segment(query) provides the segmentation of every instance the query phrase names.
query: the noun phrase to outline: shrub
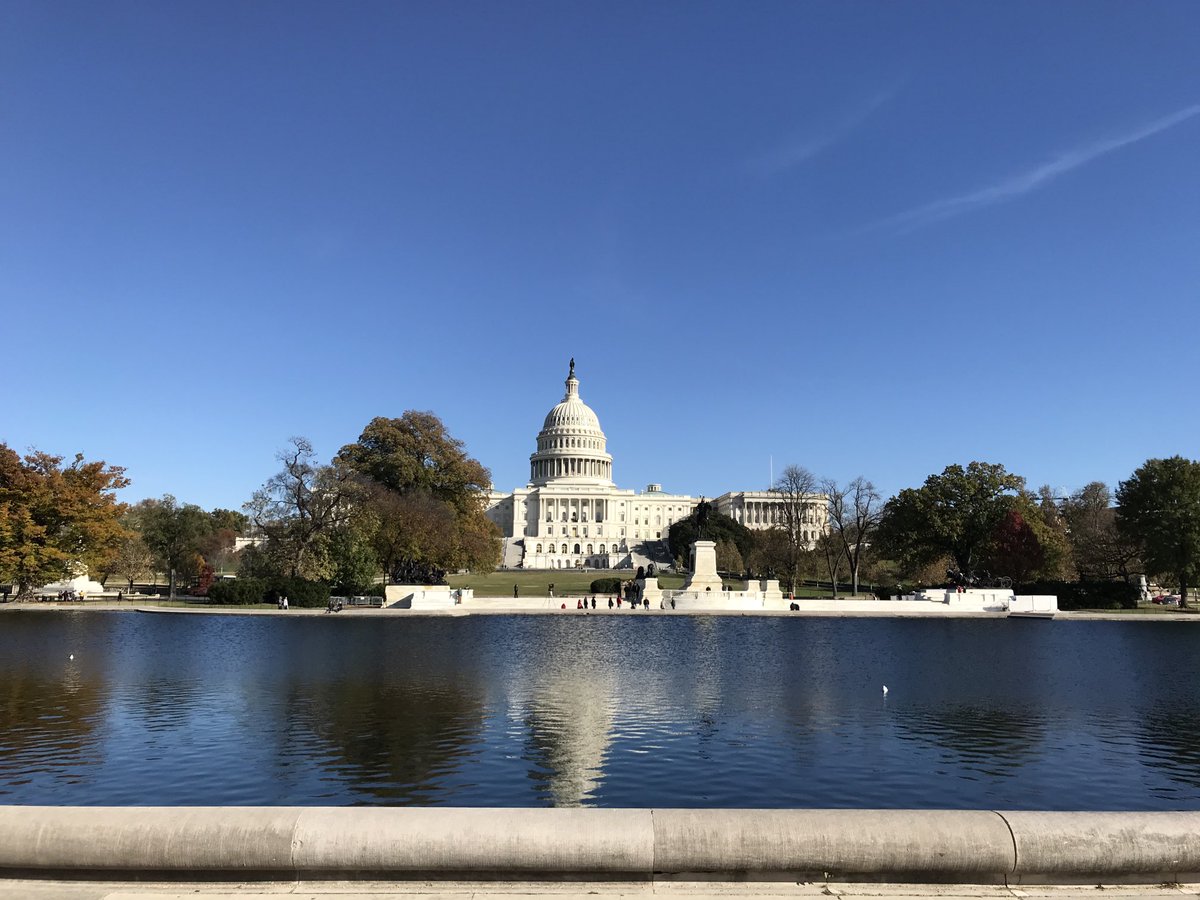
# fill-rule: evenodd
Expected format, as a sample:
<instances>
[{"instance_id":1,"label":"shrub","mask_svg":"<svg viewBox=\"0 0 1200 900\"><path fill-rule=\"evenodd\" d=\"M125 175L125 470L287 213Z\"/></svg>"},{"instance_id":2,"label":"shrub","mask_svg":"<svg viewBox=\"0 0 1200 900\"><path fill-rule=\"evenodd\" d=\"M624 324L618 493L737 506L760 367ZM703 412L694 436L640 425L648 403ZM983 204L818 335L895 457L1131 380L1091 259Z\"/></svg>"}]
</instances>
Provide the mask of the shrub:
<instances>
[{"instance_id":1,"label":"shrub","mask_svg":"<svg viewBox=\"0 0 1200 900\"><path fill-rule=\"evenodd\" d=\"M207 596L210 603L225 605L246 605L262 602L266 591L266 585L260 579L252 578L239 578L235 580L222 580L214 582L208 589Z\"/></svg>"},{"instance_id":2,"label":"shrub","mask_svg":"<svg viewBox=\"0 0 1200 900\"><path fill-rule=\"evenodd\" d=\"M617 577L605 577L591 581L590 590L590 594L616 594L620 592L621 588L621 579Z\"/></svg>"},{"instance_id":3,"label":"shrub","mask_svg":"<svg viewBox=\"0 0 1200 900\"><path fill-rule=\"evenodd\" d=\"M1062 610L1136 608L1140 595L1139 587L1119 581L1083 581L1077 582L1041 581L1014 586L1015 594L1052 594L1058 596L1058 607Z\"/></svg>"},{"instance_id":4,"label":"shrub","mask_svg":"<svg viewBox=\"0 0 1200 900\"><path fill-rule=\"evenodd\" d=\"M297 577L288 577L274 580L266 591L267 602L278 602L280 597L287 596L290 606L313 608L319 608L327 605L330 595L330 588L326 582L312 581Z\"/></svg>"}]
</instances>

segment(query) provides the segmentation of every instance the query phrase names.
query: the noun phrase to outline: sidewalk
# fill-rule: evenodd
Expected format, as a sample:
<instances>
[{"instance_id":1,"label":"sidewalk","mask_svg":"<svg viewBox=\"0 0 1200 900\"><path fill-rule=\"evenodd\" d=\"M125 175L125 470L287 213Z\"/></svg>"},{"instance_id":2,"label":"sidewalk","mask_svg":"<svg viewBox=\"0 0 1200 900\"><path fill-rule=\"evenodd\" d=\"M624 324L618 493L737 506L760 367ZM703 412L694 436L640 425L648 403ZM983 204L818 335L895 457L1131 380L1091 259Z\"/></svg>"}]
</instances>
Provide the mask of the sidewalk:
<instances>
[{"instance_id":1,"label":"sidewalk","mask_svg":"<svg viewBox=\"0 0 1200 900\"><path fill-rule=\"evenodd\" d=\"M501 900L643 900L733 900L737 898L794 898L798 900L825 900L830 897L896 900L931 897L940 900L1106 900L1200 896L1200 884L1169 885L1024 886L1019 888L996 885L940 884L733 882L538 882L403 882L107 883L0 880L0 900L200 900L254 900L258 898L294 897L315 900L478 900L497 897Z\"/></svg>"}]
</instances>

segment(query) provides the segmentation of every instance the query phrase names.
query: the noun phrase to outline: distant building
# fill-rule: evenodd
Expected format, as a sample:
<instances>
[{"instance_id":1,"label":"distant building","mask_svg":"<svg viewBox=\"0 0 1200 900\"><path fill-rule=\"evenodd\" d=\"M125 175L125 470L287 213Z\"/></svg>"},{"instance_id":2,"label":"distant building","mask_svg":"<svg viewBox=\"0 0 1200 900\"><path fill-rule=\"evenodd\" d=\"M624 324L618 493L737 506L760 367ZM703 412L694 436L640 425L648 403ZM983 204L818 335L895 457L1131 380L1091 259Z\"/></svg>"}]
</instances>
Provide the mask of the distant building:
<instances>
[{"instance_id":1,"label":"distant building","mask_svg":"<svg viewBox=\"0 0 1200 900\"><path fill-rule=\"evenodd\" d=\"M775 527L786 527L787 521L785 506L788 501L781 493L773 491L743 491L726 493L716 498L713 502L717 511L752 530L763 530ZM805 495L797 523L802 541L811 549L821 534L828 530L828 512L826 495L816 493Z\"/></svg>"},{"instance_id":2,"label":"distant building","mask_svg":"<svg viewBox=\"0 0 1200 900\"><path fill-rule=\"evenodd\" d=\"M530 458L530 480L524 489L491 493L487 516L501 528L505 543L503 565L536 569L629 567L651 561L670 562L665 543L670 525L691 514L699 498L662 492L661 484L649 484L643 493L617 487L612 479L613 460L606 450L607 439L593 410L582 401L572 359L563 400L548 412ZM768 492L727 493L713 501L716 509L752 528L770 528L779 521L776 507L784 502L780 495ZM824 520L824 498L813 494L813 541Z\"/></svg>"}]
</instances>

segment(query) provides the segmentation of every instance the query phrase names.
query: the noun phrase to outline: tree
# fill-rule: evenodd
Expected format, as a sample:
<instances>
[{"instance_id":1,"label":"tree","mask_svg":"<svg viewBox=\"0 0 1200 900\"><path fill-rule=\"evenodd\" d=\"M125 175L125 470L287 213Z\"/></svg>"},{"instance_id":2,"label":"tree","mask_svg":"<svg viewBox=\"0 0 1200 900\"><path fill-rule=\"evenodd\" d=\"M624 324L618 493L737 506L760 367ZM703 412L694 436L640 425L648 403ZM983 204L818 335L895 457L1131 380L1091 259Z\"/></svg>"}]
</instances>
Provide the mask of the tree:
<instances>
[{"instance_id":1,"label":"tree","mask_svg":"<svg viewBox=\"0 0 1200 900\"><path fill-rule=\"evenodd\" d=\"M911 572L949 554L960 573L970 576L989 540L1014 503L1014 497L1024 486L1024 479L1005 471L1002 465L972 461L965 469L958 465L950 465L939 475L931 475L921 488L904 490L885 505L878 530L878 538L882 548Z\"/></svg>"},{"instance_id":2,"label":"tree","mask_svg":"<svg viewBox=\"0 0 1200 900\"><path fill-rule=\"evenodd\" d=\"M851 481L845 488L840 488L834 480L826 480L823 484L823 490L826 495L830 528L841 542L844 555L849 564L854 595L858 595L860 570L864 552L869 545L873 533L878 526L882 512L882 498L871 482L860 476Z\"/></svg>"},{"instance_id":3,"label":"tree","mask_svg":"<svg viewBox=\"0 0 1200 900\"><path fill-rule=\"evenodd\" d=\"M826 563L826 570L830 580L832 598L836 598L840 567L845 556L845 545L836 534L828 530L820 535L817 542L817 550Z\"/></svg>"},{"instance_id":4,"label":"tree","mask_svg":"<svg viewBox=\"0 0 1200 900\"><path fill-rule=\"evenodd\" d=\"M992 575L1008 577L1019 584L1035 580L1062 580L1068 576L1070 568L1070 551L1065 520L1060 515L1050 487L1044 485L1037 494L1022 489L1012 499L1012 506L998 524L981 553L982 562Z\"/></svg>"},{"instance_id":5,"label":"tree","mask_svg":"<svg viewBox=\"0 0 1200 900\"><path fill-rule=\"evenodd\" d=\"M1069 534L1069 526L1062 514L1050 485L1043 485L1037 492L1036 514L1026 517L1034 531L1044 556L1043 566L1036 576L1051 580L1067 580L1073 571L1073 557ZM1027 496L1027 492L1021 492L1022 501Z\"/></svg>"},{"instance_id":6,"label":"tree","mask_svg":"<svg viewBox=\"0 0 1200 900\"><path fill-rule=\"evenodd\" d=\"M131 513L131 517L160 569L168 574L171 598L176 597L177 575L198 575L204 563L198 549L199 542L209 529L208 515L197 504L179 504L174 496L168 494L159 499L147 499L138 504Z\"/></svg>"},{"instance_id":7,"label":"tree","mask_svg":"<svg viewBox=\"0 0 1200 900\"><path fill-rule=\"evenodd\" d=\"M129 592L133 591L135 580L151 574L154 560L152 554L139 533L131 531L119 547L115 556L108 566L107 573L121 579L127 583Z\"/></svg>"},{"instance_id":8,"label":"tree","mask_svg":"<svg viewBox=\"0 0 1200 900\"><path fill-rule=\"evenodd\" d=\"M1117 524L1120 529L1139 543L1147 566L1155 573L1169 573L1177 578L1180 588L1180 607L1187 606L1188 588L1200 578L1200 463L1176 455L1168 459L1150 459L1137 469L1129 479L1120 483L1117 492Z\"/></svg>"},{"instance_id":9,"label":"tree","mask_svg":"<svg viewBox=\"0 0 1200 900\"><path fill-rule=\"evenodd\" d=\"M481 463L467 455L463 443L449 435L440 419L431 412L406 411L399 419L375 418L366 427L356 443L343 446L335 460L335 464L400 494L424 493L455 506L460 512L469 513L484 505L491 486L490 472Z\"/></svg>"},{"instance_id":10,"label":"tree","mask_svg":"<svg viewBox=\"0 0 1200 900\"><path fill-rule=\"evenodd\" d=\"M332 571L327 547L335 531L346 524L352 511L354 495L351 473L343 468L318 464L312 444L304 437L292 437L289 448L276 455L284 467L257 490L245 507L253 524L267 537L268 547L265 556L278 562L279 574L313 580L327 577Z\"/></svg>"},{"instance_id":11,"label":"tree","mask_svg":"<svg viewBox=\"0 0 1200 900\"><path fill-rule=\"evenodd\" d=\"M789 548L786 533L780 528L771 528L749 532L752 538L751 551L743 556L748 574L773 577L775 572L786 570L789 556ZM795 585L789 585L788 588L794 589Z\"/></svg>"},{"instance_id":12,"label":"tree","mask_svg":"<svg viewBox=\"0 0 1200 900\"><path fill-rule=\"evenodd\" d=\"M377 558L393 582L406 583L440 581L446 570L494 568L499 563L502 546L499 529L485 516L491 481L487 468L468 455L462 442L450 436L441 420L429 412L406 411L399 419L376 417L366 427L356 442L342 447L334 461L335 469L352 477L357 487L357 506L373 528L372 544Z\"/></svg>"},{"instance_id":13,"label":"tree","mask_svg":"<svg viewBox=\"0 0 1200 900\"><path fill-rule=\"evenodd\" d=\"M992 536L988 552L988 563L993 572L1012 578L1014 582L1023 583L1035 578L1045 566L1045 553L1034 531L1020 512L1012 508L1005 515Z\"/></svg>"},{"instance_id":14,"label":"tree","mask_svg":"<svg viewBox=\"0 0 1200 900\"><path fill-rule=\"evenodd\" d=\"M339 595L357 595L369 593L373 589L376 577L381 570L379 562L371 543L370 536L358 523L353 522L334 532L328 549L332 566L330 582L332 592Z\"/></svg>"},{"instance_id":15,"label":"tree","mask_svg":"<svg viewBox=\"0 0 1200 900\"><path fill-rule=\"evenodd\" d=\"M71 464L63 466L63 458L34 450L22 458L5 444L0 444L0 579L14 581L18 596L28 595L35 587L71 575L79 565L101 572L116 553L127 532L119 521L125 505L118 503L114 492L129 485L121 467L111 467L102 461L88 462L78 453Z\"/></svg>"},{"instance_id":16,"label":"tree","mask_svg":"<svg viewBox=\"0 0 1200 900\"><path fill-rule=\"evenodd\" d=\"M718 512L714 509L710 509L706 525L706 539L714 542L719 546L723 541L732 544L743 560L749 558L754 547L755 539L751 531L731 518ZM690 515L673 523L668 530L667 541L672 558L682 561L686 565L691 558L691 549L699 534L697 515L695 509Z\"/></svg>"},{"instance_id":17,"label":"tree","mask_svg":"<svg viewBox=\"0 0 1200 900\"><path fill-rule=\"evenodd\" d=\"M729 540L718 541L715 550L717 572L741 574L744 570L744 562L736 544Z\"/></svg>"},{"instance_id":18,"label":"tree","mask_svg":"<svg viewBox=\"0 0 1200 900\"><path fill-rule=\"evenodd\" d=\"M817 478L802 466L788 465L769 491L779 496L780 524L785 536L787 578L790 589L794 590L799 578L800 568L805 555L812 543L809 533L815 533L818 525L813 504L822 499L817 492Z\"/></svg>"},{"instance_id":19,"label":"tree","mask_svg":"<svg viewBox=\"0 0 1200 900\"><path fill-rule=\"evenodd\" d=\"M1073 563L1081 580L1102 580L1120 578L1129 584L1135 573L1143 570L1139 555L1140 549L1136 540L1117 527L1116 510L1113 506L1113 494L1104 482L1091 482L1061 502L1060 512L1067 525Z\"/></svg>"}]
</instances>

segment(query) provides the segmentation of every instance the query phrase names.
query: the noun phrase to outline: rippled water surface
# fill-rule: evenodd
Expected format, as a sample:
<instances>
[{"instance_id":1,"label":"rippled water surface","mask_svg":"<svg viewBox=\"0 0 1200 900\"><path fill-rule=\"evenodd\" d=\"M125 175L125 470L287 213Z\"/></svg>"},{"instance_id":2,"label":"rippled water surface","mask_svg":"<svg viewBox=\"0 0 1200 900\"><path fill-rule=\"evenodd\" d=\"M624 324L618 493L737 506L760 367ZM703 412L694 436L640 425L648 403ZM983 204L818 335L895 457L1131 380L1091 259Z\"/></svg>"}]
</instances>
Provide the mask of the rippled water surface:
<instances>
[{"instance_id":1,"label":"rippled water surface","mask_svg":"<svg viewBox=\"0 0 1200 900\"><path fill-rule=\"evenodd\" d=\"M416 618L178 616L80 611L67 613L15 612L0 614L0 804L425 804L491 806L974 807L1075 809L1200 809L1200 678L1195 673L1200 630L1186 623L583 616Z\"/></svg>"}]
</instances>

